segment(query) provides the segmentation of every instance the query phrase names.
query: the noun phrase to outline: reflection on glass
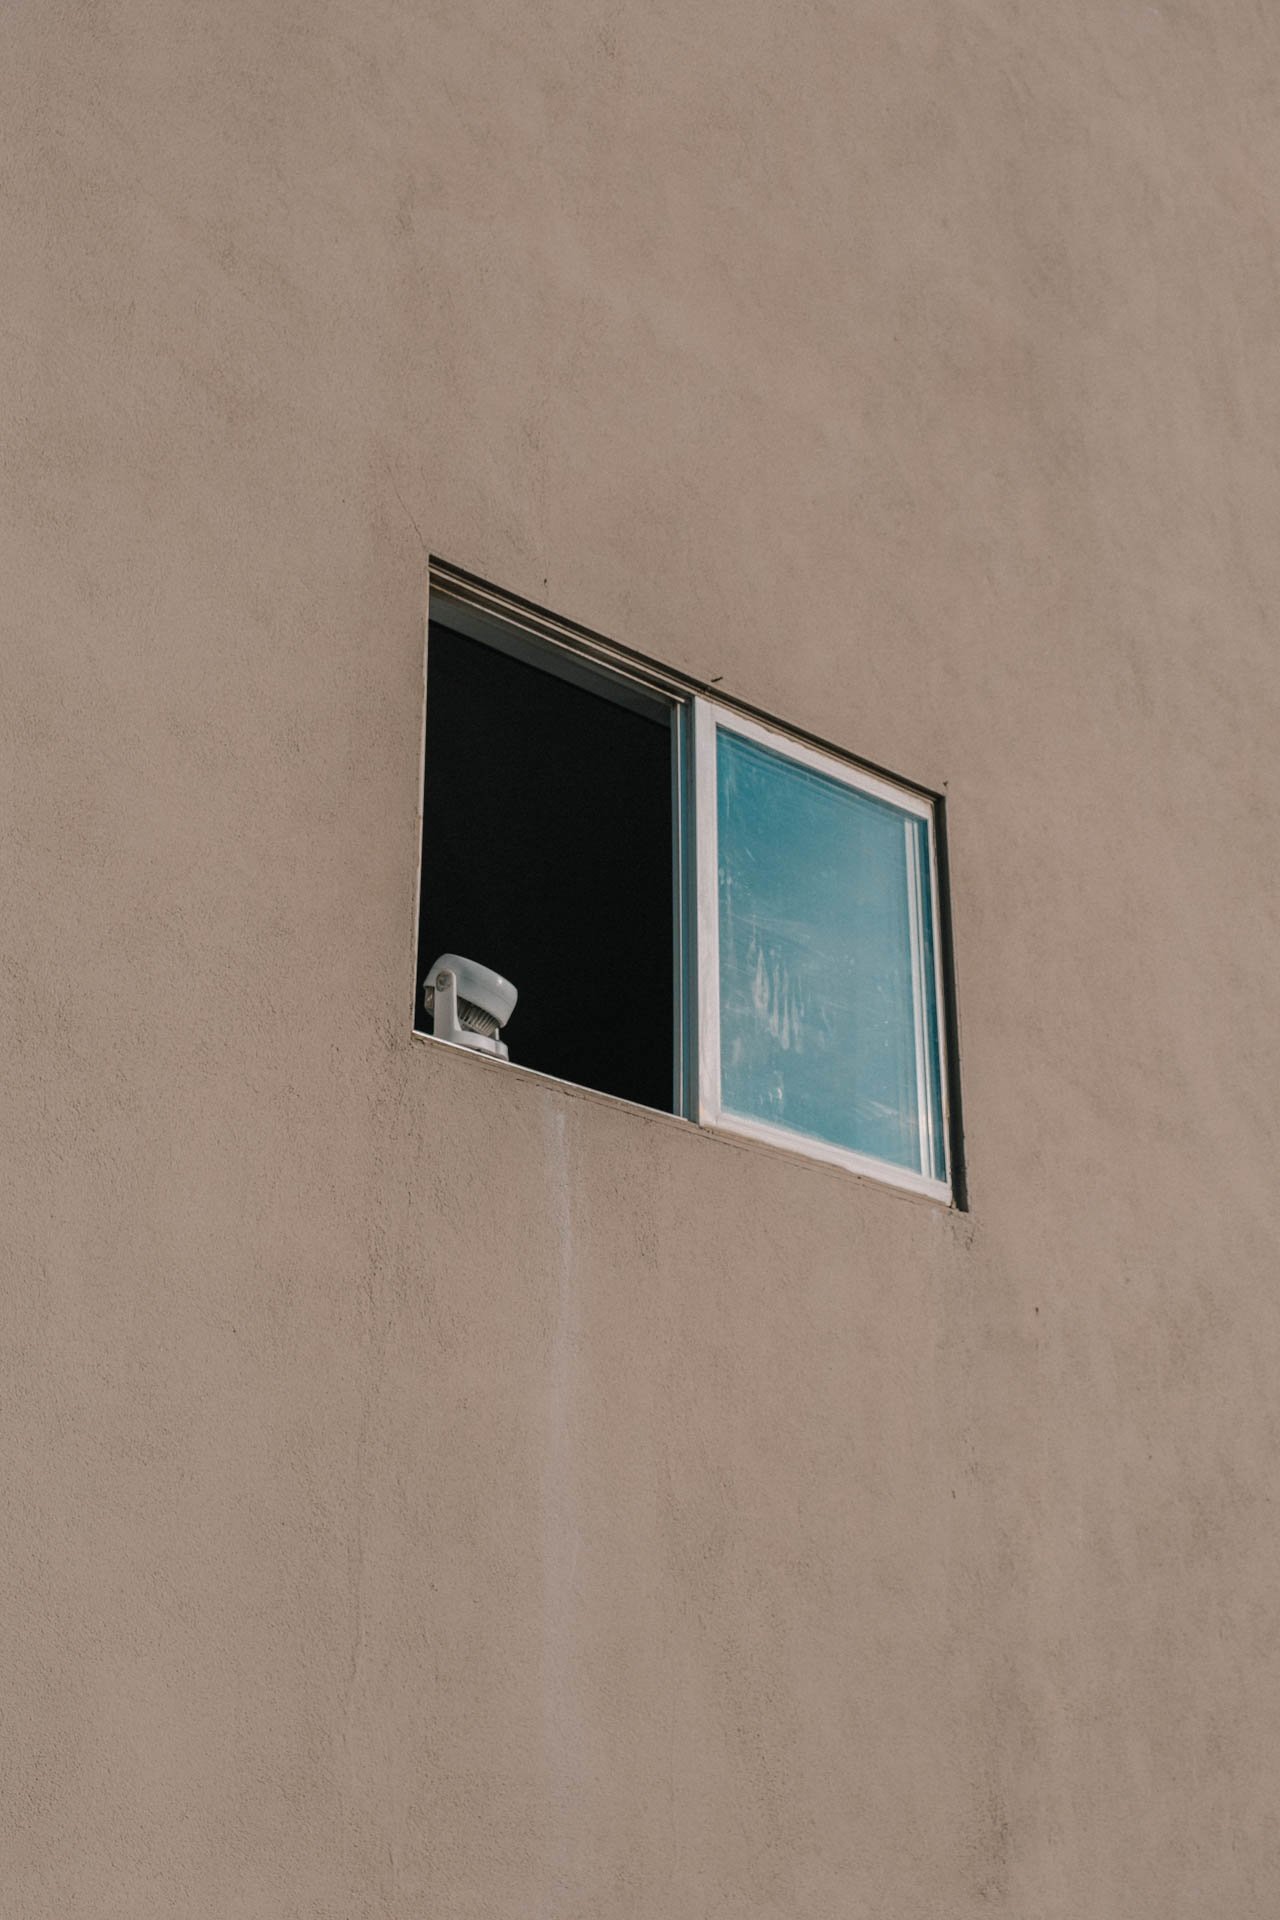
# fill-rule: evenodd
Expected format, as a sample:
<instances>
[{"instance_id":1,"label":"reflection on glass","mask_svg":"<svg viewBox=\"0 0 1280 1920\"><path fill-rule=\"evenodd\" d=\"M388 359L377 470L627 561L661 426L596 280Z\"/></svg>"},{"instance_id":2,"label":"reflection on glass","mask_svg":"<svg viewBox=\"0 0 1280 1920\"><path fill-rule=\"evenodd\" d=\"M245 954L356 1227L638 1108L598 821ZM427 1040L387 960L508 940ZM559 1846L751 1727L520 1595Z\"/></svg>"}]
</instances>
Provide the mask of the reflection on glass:
<instances>
[{"instance_id":1,"label":"reflection on glass","mask_svg":"<svg viewBox=\"0 0 1280 1920\"><path fill-rule=\"evenodd\" d=\"M722 728L717 730L718 856L722 1107L726 1110L918 1172L942 1178L944 1151L927 822L917 816Z\"/></svg>"}]
</instances>

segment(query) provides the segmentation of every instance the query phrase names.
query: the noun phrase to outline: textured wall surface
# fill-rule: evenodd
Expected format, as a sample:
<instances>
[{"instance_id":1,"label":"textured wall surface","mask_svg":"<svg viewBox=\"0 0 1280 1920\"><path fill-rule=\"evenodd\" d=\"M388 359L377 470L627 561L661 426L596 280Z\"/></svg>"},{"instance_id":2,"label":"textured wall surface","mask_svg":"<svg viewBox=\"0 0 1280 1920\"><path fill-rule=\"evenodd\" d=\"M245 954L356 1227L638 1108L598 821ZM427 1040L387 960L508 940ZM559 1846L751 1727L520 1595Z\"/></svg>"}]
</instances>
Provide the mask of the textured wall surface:
<instances>
[{"instance_id":1,"label":"textured wall surface","mask_svg":"<svg viewBox=\"0 0 1280 1920\"><path fill-rule=\"evenodd\" d=\"M1280 991L1275 863L1280 814L1280 28L1259 0L651 0L220 0L8 0L0 12L3 1037L0 1047L0 1908L29 1920L1251 1920L1279 1912ZM425 562L429 550L949 795L971 1212L964 1214L410 1039Z\"/></svg>"}]
</instances>

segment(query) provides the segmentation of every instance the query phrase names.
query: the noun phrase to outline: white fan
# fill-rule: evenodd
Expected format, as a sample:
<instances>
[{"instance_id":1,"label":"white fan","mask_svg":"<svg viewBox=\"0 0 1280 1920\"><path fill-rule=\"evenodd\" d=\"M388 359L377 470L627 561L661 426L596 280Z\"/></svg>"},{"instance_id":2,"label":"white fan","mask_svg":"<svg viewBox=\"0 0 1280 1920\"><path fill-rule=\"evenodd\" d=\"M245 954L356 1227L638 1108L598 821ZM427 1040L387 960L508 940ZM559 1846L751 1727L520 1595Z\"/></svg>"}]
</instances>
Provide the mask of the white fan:
<instances>
[{"instance_id":1,"label":"white fan","mask_svg":"<svg viewBox=\"0 0 1280 1920\"><path fill-rule=\"evenodd\" d=\"M519 996L515 986L498 973L458 955L447 953L440 956L432 966L424 983L424 1005L433 1018L433 1032L437 1038L503 1059L509 1058L507 1046L498 1037L499 1031L510 1019Z\"/></svg>"}]
</instances>

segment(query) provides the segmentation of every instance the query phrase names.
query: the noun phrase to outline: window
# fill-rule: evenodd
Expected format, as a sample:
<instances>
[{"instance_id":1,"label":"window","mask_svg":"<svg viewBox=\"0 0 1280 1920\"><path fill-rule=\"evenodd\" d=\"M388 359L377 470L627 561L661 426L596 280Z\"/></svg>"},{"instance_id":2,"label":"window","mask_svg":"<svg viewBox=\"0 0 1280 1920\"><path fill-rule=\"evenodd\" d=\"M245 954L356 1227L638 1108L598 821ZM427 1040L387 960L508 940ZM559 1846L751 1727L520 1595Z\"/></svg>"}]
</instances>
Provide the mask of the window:
<instances>
[{"instance_id":1,"label":"window","mask_svg":"<svg viewBox=\"0 0 1280 1920\"><path fill-rule=\"evenodd\" d=\"M434 581L428 634L422 866L415 1025L432 1030L423 990L440 955L462 955L514 983L520 998L502 1037L514 1063L730 1131L749 1135L946 1199L952 1195L935 800L705 695L688 681L442 569Z\"/></svg>"},{"instance_id":2,"label":"window","mask_svg":"<svg viewBox=\"0 0 1280 1920\"><path fill-rule=\"evenodd\" d=\"M946 1182L946 1155L930 804L750 721L698 702L700 1070L703 1118L849 1162L898 1170L932 1183Z\"/></svg>"}]
</instances>

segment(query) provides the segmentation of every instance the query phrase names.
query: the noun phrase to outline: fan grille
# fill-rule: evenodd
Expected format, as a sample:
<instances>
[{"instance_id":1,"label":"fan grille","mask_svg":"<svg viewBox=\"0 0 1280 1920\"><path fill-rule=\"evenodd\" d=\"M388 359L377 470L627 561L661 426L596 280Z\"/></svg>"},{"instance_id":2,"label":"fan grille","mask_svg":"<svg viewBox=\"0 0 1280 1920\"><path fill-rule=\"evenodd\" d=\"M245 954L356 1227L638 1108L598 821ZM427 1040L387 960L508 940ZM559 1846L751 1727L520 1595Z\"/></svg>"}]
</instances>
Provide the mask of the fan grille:
<instances>
[{"instance_id":1,"label":"fan grille","mask_svg":"<svg viewBox=\"0 0 1280 1920\"><path fill-rule=\"evenodd\" d=\"M465 1029L489 1038L495 1036L499 1030L499 1020L477 1004L459 996L457 1000L458 1023ZM435 985L427 985L424 992L424 1003L427 1012L434 1016L435 1006Z\"/></svg>"}]
</instances>

